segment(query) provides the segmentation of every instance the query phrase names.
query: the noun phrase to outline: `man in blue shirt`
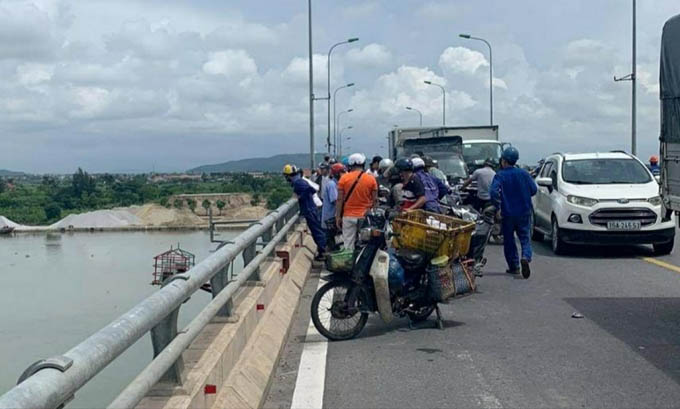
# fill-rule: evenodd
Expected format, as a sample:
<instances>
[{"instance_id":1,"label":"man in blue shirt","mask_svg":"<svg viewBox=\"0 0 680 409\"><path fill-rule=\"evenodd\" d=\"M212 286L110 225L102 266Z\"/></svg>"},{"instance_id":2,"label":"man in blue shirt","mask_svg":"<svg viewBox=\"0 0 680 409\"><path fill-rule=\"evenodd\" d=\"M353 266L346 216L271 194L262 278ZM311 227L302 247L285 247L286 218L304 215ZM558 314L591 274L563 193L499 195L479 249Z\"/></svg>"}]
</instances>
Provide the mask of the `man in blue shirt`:
<instances>
[{"instance_id":1,"label":"man in blue shirt","mask_svg":"<svg viewBox=\"0 0 680 409\"><path fill-rule=\"evenodd\" d=\"M648 167L654 176L659 176L660 174L660 168L658 162L658 157L654 155L650 157L649 161L649 165Z\"/></svg>"},{"instance_id":2,"label":"man in blue shirt","mask_svg":"<svg viewBox=\"0 0 680 409\"><path fill-rule=\"evenodd\" d=\"M322 226L326 233L327 250L332 251L336 250L335 237L338 232L335 219L336 213L336 204L338 196L337 182L342 175L347 171L344 165L340 163L336 163L330 166L330 176L322 188L322 199L323 203L322 208Z\"/></svg>"},{"instance_id":3,"label":"man in blue shirt","mask_svg":"<svg viewBox=\"0 0 680 409\"><path fill-rule=\"evenodd\" d=\"M501 169L495 176L490 188L490 195L492 202L498 206L500 202L502 218L502 231L504 238L504 253L508 267L507 274L518 274L521 266L521 273L525 279L530 277L530 264L532 257L532 251L530 237L530 224L532 208L531 197L537 193L537 186L527 171L514 166L519 158L519 151L513 147L508 147L503 151L501 159ZM522 252L521 261L519 258L515 241L515 232L520 241Z\"/></svg>"},{"instance_id":4,"label":"man in blue shirt","mask_svg":"<svg viewBox=\"0 0 680 409\"><path fill-rule=\"evenodd\" d=\"M298 199L299 206L301 215L305 218L308 227L317 246L318 253L314 260L320 261L324 259L324 254L326 247L326 241L325 234L322 228L318 210L313 198L317 191L306 181L302 178L299 171L296 166L288 164L284 166L283 173L289 183L291 183L294 192Z\"/></svg>"}]
</instances>

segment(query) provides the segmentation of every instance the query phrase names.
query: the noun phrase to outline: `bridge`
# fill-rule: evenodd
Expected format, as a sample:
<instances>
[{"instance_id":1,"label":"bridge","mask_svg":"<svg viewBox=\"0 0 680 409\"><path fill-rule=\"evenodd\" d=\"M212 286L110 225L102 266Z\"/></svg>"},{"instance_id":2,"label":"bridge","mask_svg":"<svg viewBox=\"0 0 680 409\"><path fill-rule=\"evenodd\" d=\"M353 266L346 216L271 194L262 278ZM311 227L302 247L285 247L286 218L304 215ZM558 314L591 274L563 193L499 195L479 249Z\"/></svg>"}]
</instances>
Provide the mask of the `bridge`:
<instances>
[{"instance_id":1,"label":"bridge","mask_svg":"<svg viewBox=\"0 0 680 409\"><path fill-rule=\"evenodd\" d=\"M532 277L528 281L505 274L501 246L487 247L489 262L474 294L443 305L444 330L436 329L430 321L412 329L403 318L386 325L374 315L358 338L343 342L328 342L315 331L309 316L311 297L320 284L320 269L312 264L314 245L299 217L293 199L253 225L184 274L177 275L154 294L70 350L32 364L19 378L19 384L0 397L0 408L59 408L67 405L103 369L117 360L134 342L149 334L154 349L148 365L109 403L109 408L327 408L475 407L482 408L529 407L675 407L680 400L680 297L680 254L654 258L650 249L640 246L581 250L566 257L553 256L548 243L536 243ZM205 283L210 281L214 299L184 328L177 328L177 316L182 304ZM245 268L234 272L233 262L242 257Z\"/></svg>"}]
</instances>

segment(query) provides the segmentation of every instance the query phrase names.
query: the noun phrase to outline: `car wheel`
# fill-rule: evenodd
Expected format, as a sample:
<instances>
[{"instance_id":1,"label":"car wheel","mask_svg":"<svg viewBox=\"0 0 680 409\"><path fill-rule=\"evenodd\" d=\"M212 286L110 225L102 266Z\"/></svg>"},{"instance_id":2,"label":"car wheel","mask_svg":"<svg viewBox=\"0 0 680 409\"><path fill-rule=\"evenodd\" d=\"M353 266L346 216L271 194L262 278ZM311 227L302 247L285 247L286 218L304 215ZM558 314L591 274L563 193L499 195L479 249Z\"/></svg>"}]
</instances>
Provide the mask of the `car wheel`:
<instances>
[{"instance_id":1,"label":"car wheel","mask_svg":"<svg viewBox=\"0 0 680 409\"><path fill-rule=\"evenodd\" d=\"M674 240L673 238L670 242L658 244L654 244L653 246L654 254L658 256L663 255L667 255L671 253L673 249L674 245Z\"/></svg>"},{"instance_id":2,"label":"car wheel","mask_svg":"<svg viewBox=\"0 0 680 409\"><path fill-rule=\"evenodd\" d=\"M535 215L533 211L531 213L531 224L532 240L540 242L544 240L544 234L536 230L535 223Z\"/></svg>"},{"instance_id":3,"label":"car wheel","mask_svg":"<svg viewBox=\"0 0 680 409\"><path fill-rule=\"evenodd\" d=\"M567 250L567 245L562 239L559 227L555 218L552 218L552 229L551 240L552 248L553 252L557 255L561 255L566 254Z\"/></svg>"}]
</instances>

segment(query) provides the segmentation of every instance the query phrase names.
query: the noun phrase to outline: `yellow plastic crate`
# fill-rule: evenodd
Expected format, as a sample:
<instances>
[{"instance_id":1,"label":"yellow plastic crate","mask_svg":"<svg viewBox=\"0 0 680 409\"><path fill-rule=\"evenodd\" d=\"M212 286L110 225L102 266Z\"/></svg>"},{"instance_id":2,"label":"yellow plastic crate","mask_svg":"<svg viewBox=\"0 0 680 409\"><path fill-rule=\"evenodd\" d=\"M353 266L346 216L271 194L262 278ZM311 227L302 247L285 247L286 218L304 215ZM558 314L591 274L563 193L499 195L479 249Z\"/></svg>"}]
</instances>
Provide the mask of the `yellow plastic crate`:
<instances>
[{"instance_id":1,"label":"yellow plastic crate","mask_svg":"<svg viewBox=\"0 0 680 409\"><path fill-rule=\"evenodd\" d=\"M447 256L451 259L455 259L469 251L471 236L475 226L474 222L469 222L449 216L427 212L419 209L402 213L393 220L392 227L395 234L392 245L396 248L407 248L420 251L429 256Z\"/></svg>"}]
</instances>

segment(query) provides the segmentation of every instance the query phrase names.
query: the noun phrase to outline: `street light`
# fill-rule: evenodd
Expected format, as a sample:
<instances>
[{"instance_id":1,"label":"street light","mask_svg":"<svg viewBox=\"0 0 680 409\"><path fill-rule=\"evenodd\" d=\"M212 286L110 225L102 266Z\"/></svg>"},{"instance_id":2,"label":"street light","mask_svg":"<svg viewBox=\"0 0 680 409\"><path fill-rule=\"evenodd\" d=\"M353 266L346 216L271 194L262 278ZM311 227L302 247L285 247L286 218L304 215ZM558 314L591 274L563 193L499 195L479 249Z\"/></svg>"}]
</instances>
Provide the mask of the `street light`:
<instances>
[{"instance_id":1,"label":"street light","mask_svg":"<svg viewBox=\"0 0 680 409\"><path fill-rule=\"evenodd\" d=\"M459 34L459 37L466 39L478 40L484 42L488 46L489 50L489 71L490 105L490 125L493 126L493 71L492 52L492 48L489 42L482 38L472 36L469 34Z\"/></svg>"},{"instance_id":2,"label":"street light","mask_svg":"<svg viewBox=\"0 0 680 409\"><path fill-rule=\"evenodd\" d=\"M637 154L636 131L636 55L636 1L634 0L632 2L633 11L632 9L632 73L621 78L614 77L614 81L631 81L632 88L631 125L631 152L634 156Z\"/></svg>"},{"instance_id":3,"label":"street light","mask_svg":"<svg viewBox=\"0 0 680 409\"><path fill-rule=\"evenodd\" d=\"M409 106L405 107L406 110L416 111L419 115L420 119L420 125L422 128L422 121L423 115L421 111L417 109L413 108Z\"/></svg>"},{"instance_id":4,"label":"street light","mask_svg":"<svg viewBox=\"0 0 680 409\"><path fill-rule=\"evenodd\" d=\"M312 5L311 0L308 0L308 45L309 59L308 63L309 67L309 108L310 112L309 117L309 124L310 130L309 134L310 138L310 169L314 169L315 156L314 139L314 103L313 80L313 65L312 42Z\"/></svg>"},{"instance_id":5,"label":"street light","mask_svg":"<svg viewBox=\"0 0 680 409\"><path fill-rule=\"evenodd\" d=\"M345 88L353 87L356 83L349 83L345 85L340 87L339 87L334 91L333 96L333 115L335 120L336 110L336 100L337 102L336 96L338 91ZM334 141L336 137L336 131L337 123L334 123Z\"/></svg>"},{"instance_id":6,"label":"street light","mask_svg":"<svg viewBox=\"0 0 680 409\"><path fill-rule=\"evenodd\" d=\"M338 150L338 155L341 156L342 156L342 149L343 145L342 134L345 130L353 129L353 127L354 126L350 125L346 127L341 129L338 133L337 137L339 145Z\"/></svg>"},{"instance_id":7,"label":"street light","mask_svg":"<svg viewBox=\"0 0 680 409\"><path fill-rule=\"evenodd\" d=\"M353 108L351 108L337 114L337 117L335 118L334 125L334 137L335 151L334 153L336 157L338 154L338 148L337 143L338 145L337 136L335 131L337 126L341 125L340 124L340 120L343 114L353 112Z\"/></svg>"},{"instance_id":8,"label":"street light","mask_svg":"<svg viewBox=\"0 0 680 409\"><path fill-rule=\"evenodd\" d=\"M347 44L358 41L360 38L350 38L344 41L339 42L331 46L328 52L327 61L327 76L328 74L327 83L327 101L327 107L328 111L327 122L327 145L330 154L330 149L331 133L330 129L331 123L330 95L331 67L331 54L335 47L345 44Z\"/></svg>"},{"instance_id":9,"label":"street light","mask_svg":"<svg viewBox=\"0 0 680 409\"><path fill-rule=\"evenodd\" d=\"M446 124L445 118L446 108L446 93L445 89L442 85L431 82L432 81L427 81L427 80L423 82L428 85L432 85L441 88L441 89L443 93L443 126L447 125Z\"/></svg>"}]
</instances>

